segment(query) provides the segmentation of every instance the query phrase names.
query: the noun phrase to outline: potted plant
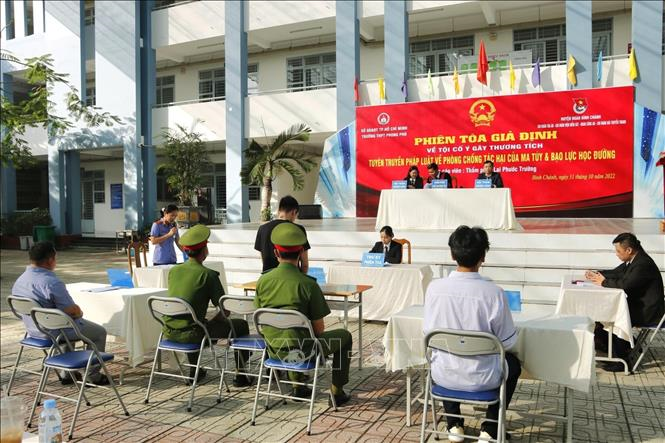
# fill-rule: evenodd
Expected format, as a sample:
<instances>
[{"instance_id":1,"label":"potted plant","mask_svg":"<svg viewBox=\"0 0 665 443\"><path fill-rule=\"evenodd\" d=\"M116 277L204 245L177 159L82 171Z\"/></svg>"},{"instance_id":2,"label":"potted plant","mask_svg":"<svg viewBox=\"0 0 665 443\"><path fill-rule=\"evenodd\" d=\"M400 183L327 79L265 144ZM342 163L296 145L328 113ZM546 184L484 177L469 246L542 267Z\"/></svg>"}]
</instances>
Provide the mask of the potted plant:
<instances>
[{"instance_id":1,"label":"potted plant","mask_svg":"<svg viewBox=\"0 0 665 443\"><path fill-rule=\"evenodd\" d=\"M163 148L167 157L168 161L158 168L165 170L167 183L175 193L179 207L178 221L186 225L196 224L199 219L198 209L194 205L195 195L199 192L203 184L201 174L203 170L211 165L201 134L192 129L188 130L184 126L177 124L175 129L165 128L162 133L163 142Z\"/></svg>"},{"instance_id":2,"label":"potted plant","mask_svg":"<svg viewBox=\"0 0 665 443\"><path fill-rule=\"evenodd\" d=\"M293 190L301 190L304 186L305 174L311 171L316 164L312 155L301 150L296 150L286 144L295 141L307 141L312 130L306 125L301 123L293 125L281 133L269 144L262 145L253 139L244 152L246 162L240 173L242 183L246 185L257 185L262 187L261 198L261 222L269 221L272 217L271 207L272 191L272 184L277 175L283 172L289 174L293 182Z\"/></svg>"}]
</instances>

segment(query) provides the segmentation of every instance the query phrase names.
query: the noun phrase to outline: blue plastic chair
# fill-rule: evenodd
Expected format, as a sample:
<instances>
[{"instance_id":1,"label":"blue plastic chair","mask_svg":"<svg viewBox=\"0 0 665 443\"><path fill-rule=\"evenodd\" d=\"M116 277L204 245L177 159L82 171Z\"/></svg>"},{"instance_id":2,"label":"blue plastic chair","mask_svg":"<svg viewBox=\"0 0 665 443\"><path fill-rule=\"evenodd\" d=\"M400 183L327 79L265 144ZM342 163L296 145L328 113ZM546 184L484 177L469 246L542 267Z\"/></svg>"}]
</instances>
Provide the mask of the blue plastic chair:
<instances>
[{"instance_id":1,"label":"blue plastic chair","mask_svg":"<svg viewBox=\"0 0 665 443\"><path fill-rule=\"evenodd\" d=\"M162 330L166 326L163 316L169 316L190 315L193 320L205 333L200 343L180 343L163 338L163 332L160 331L144 403L148 405L152 382L154 375L183 379L191 383L190 393L187 411L191 412L195 389L197 385L200 369L209 369L218 371L220 375L220 383L217 398L217 404L221 403L221 394L223 381L223 373L218 362L212 340L204 323L198 319L191 305L184 300L174 297L161 297L153 296L148 298L148 307L153 318L162 325ZM176 360L181 375L156 370L157 364L161 359L161 351L170 351ZM199 352L197 364L193 365L186 363L181 364L178 358L178 353L188 354ZM205 347L209 348L211 353L214 367L205 367L201 365L202 352ZM185 376L182 370L182 366L196 368L194 377Z\"/></svg>"},{"instance_id":2,"label":"blue plastic chair","mask_svg":"<svg viewBox=\"0 0 665 443\"><path fill-rule=\"evenodd\" d=\"M41 376L43 372L43 361L48 357L48 353L54 344L50 338L40 338L30 337L26 331L22 340L19 342L20 346L10 377L5 394L9 396L15 377L17 370L36 375ZM31 309L41 307L37 302L28 298L11 295L6 298L12 312L19 320L23 321L23 316L29 316ZM27 369L19 366L22 355L25 348L42 351L44 355L40 372Z\"/></svg>"},{"instance_id":3,"label":"blue plastic chair","mask_svg":"<svg viewBox=\"0 0 665 443\"><path fill-rule=\"evenodd\" d=\"M33 308L31 312L31 316L37 328L51 338L52 342L57 344L50 350L48 357L44 361L44 369L33 404L28 422L28 427L32 421L37 405L40 401L42 395L52 396L67 401L76 403L74 414L70 427L68 439L72 439L73 432L80 408L81 400L85 398L87 406L91 406L85 397L85 389L88 384L88 377L93 366L100 366L109 381L110 385L126 416L129 414L116 388L114 381L107 369L105 363L113 360L115 355L104 352L100 352L92 341L82 334L73 319L62 311L57 309ZM80 391L77 399L62 396L46 392L45 388L49 373L51 369L59 370L71 373L84 370L83 379L80 383ZM55 356L56 348L60 347L58 343L60 337L64 337L69 349L74 349L68 337L72 337L85 343L88 349L84 350L60 350L59 354ZM74 380L74 374L71 375Z\"/></svg>"},{"instance_id":4,"label":"blue plastic chair","mask_svg":"<svg viewBox=\"0 0 665 443\"><path fill-rule=\"evenodd\" d=\"M259 395L266 395L266 410L271 396L286 399L292 399L302 401L303 399L295 396L284 394L281 388L280 382L274 371L278 370L296 372L309 374L313 372L313 383L296 382L282 379L282 383L301 386L311 387L312 393L309 402L309 409L307 427L307 434L311 436L311 424L319 370L326 370L325 355L321 344L315 335L310 320L300 312L294 310L261 308L255 311L253 317L258 333L265 338L263 331L264 326L280 329L302 329L308 331L309 338L305 338L315 344L309 354L305 355L300 349L288 354L286 361L278 358L269 358L261 362L259 372L263 373L263 367L270 369L267 391L260 391L262 376L258 380L253 408L251 424L255 425L256 415ZM271 383L274 376L277 382L279 393L271 393ZM337 411L337 406L333 394L329 392L330 397L334 410Z\"/></svg>"},{"instance_id":5,"label":"blue plastic chair","mask_svg":"<svg viewBox=\"0 0 665 443\"><path fill-rule=\"evenodd\" d=\"M439 435L449 436L448 432L438 431L438 426L435 408L435 401L450 401L484 406L488 406L499 403L500 407L498 420L484 419L498 423L498 437L495 441L503 443L505 438L506 387L507 371L504 364L505 358L505 352L501 343L496 337L489 333L448 329L438 329L431 332L424 338L427 362L427 369L423 416L421 428L420 443L424 442L426 433L433 433L437 440ZM501 363L501 384L499 388L476 392L452 390L435 384L431 377L431 360L433 351L443 352L462 357L468 357L488 355L498 355ZM431 402L433 429L427 429L427 417L428 401ZM478 436L458 435L462 437L478 441ZM443 416L458 416L455 414L449 414L444 411ZM456 376L451 372L451 378Z\"/></svg>"},{"instance_id":6,"label":"blue plastic chair","mask_svg":"<svg viewBox=\"0 0 665 443\"><path fill-rule=\"evenodd\" d=\"M261 361L265 360L266 352L266 343L262 336L258 334L251 334L243 336L238 336L231 322L231 331L228 338L229 345L226 350L226 354L222 371L223 375L226 370L226 362L228 362L228 355L229 351L249 351L251 354L260 353ZM251 315L257 310L254 306L254 297L242 296L224 296L220 298L219 307L223 316L225 311L236 314L246 316ZM251 372L241 372L236 369L236 374L238 374L257 378L262 376L262 372L255 373ZM249 368L248 362L243 362L244 368Z\"/></svg>"}]
</instances>

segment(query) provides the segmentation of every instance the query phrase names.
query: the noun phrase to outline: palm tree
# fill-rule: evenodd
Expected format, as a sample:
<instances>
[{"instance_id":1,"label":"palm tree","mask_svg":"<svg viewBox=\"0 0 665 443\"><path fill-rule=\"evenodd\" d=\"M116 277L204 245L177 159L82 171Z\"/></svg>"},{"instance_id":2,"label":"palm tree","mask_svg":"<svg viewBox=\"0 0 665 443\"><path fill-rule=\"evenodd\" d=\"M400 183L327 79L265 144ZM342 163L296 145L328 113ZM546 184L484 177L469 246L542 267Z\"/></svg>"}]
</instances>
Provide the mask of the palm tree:
<instances>
[{"instance_id":1,"label":"palm tree","mask_svg":"<svg viewBox=\"0 0 665 443\"><path fill-rule=\"evenodd\" d=\"M271 209L272 187L273 181L280 173L285 172L289 174L293 181L293 191L304 188L304 178L306 173L310 172L316 164L312 154L286 146L287 143L294 141L307 141L312 130L306 125L301 123L293 125L285 131L281 132L270 144L261 145L256 140L252 140L249 146L244 151L246 162L240 173L242 184L247 185L255 185L262 186L261 221L268 221L272 218Z\"/></svg>"}]
</instances>

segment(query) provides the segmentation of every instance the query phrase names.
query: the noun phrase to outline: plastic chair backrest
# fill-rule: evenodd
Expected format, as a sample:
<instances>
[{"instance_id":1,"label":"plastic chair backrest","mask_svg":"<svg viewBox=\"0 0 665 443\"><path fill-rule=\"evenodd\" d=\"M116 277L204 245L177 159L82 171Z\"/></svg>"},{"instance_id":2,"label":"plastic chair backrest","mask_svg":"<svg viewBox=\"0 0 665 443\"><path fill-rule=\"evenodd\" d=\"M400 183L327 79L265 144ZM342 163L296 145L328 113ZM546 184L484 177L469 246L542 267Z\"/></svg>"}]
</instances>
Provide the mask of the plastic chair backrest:
<instances>
[{"instance_id":1,"label":"plastic chair backrest","mask_svg":"<svg viewBox=\"0 0 665 443\"><path fill-rule=\"evenodd\" d=\"M433 349L459 356L466 357L499 354L503 362L505 352L501 343L494 335L484 332L447 329L439 329L429 332L425 338L425 346L428 351ZM428 362L430 352L428 352Z\"/></svg>"},{"instance_id":2,"label":"plastic chair backrest","mask_svg":"<svg viewBox=\"0 0 665 443\"><path fill-rule=\"evenodd\" d=\"M206 337L208 337L207 327L198 319L192 306L186 301L182 299L174 297L166 297L152 296L148 298L148 307L151 314L159 323L166 327L165 322L162 316L190 315L195 323L204 330Z\"/></svg>"},{"instance_id":3,"label":"plastic chair backrest","mask_svg":"<svg viewBox=\"0 0 665 443\"><path fill-rule=\"evenodd\" d=\"M254 303L254 297L242 296L231 296L227 295L220 298L220 309L229 311L236 314L245 315L253 314L256 310Z\"/></svg>"},{"instance_id":4,"label":"plastic chair backrest","mask_svg":"<svg viewBox=\"0 0 665 443\"><path fill-rule=\"evenodd\" d=\"M253 320L259 334L265 338L263 334L263 327L268 326L279 329L304 329L308 331L309 335L305 340L311 340L315 343L310 354L306 356L303 355L299 360L306 361L318 356L323 360L323 351L320 343L316 338L310 321L305 315L298 311L294 310L264 308L256 310L253 315Z\"/></svg>"},{"instance_id":5,"label":"plastic chair backrest","mask_svg":"<svg viewBox=\"0 0 665 443\"><path fill-rule=\"evenodd\" d=\"M58 343L61 337L64 337L69 349L74 349L71 341L83 341L88 347L96 352L99 352L96 346L92 341L82 334L75 321L69 315L58 309L33 308L30 313L32 319L38 330L50 337L53 343Z\"/></svg>"},{"instance_id":6,"label":"plastic chair backrest","mask_svg":"<svg viewBox=\"0 0 665 443\"><path fill-rule=\"evenodd\" d=\"M408 264L411 264L412 260L411 242L409 240L405 239L393 239L393 242L394 241L401 244L403 247L405 244L408 250ZM403 258L404 254L404 251L402 251L402 263L404 262Z\"/></svg>"},{"instance_id":7,"label":"plastic chair backrest","mask_svg":"<svg viewBox=\"0 0 665 443\"><path fill-rule=\"evenodd\" d=\"M41 308L41 305L35 301L26 297L22 297L13 295L7 297L8 304L13 313L18 319L22 319L22 315L30 315L32 308Z\"/></svg>"}]
</instances>

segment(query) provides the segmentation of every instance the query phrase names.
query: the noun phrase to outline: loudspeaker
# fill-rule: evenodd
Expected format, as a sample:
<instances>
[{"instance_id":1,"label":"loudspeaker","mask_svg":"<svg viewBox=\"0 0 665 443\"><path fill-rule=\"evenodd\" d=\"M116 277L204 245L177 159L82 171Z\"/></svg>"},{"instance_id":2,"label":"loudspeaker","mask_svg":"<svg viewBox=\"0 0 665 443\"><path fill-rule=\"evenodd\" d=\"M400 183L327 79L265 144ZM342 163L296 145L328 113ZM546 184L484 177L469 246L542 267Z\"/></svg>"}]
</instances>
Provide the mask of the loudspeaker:
<instances>
[{"instance_id":1,"label":"loudspeaker","mask_svg":"<svg viewBox=\"0 0 665 443\"><path fill-rule=\"evenodd\" d=\"M321 205L315 204L310 205L299 205L299 209L298 216L299 219L322 219L322 209Z\"/></svg>"}]
</instances>

